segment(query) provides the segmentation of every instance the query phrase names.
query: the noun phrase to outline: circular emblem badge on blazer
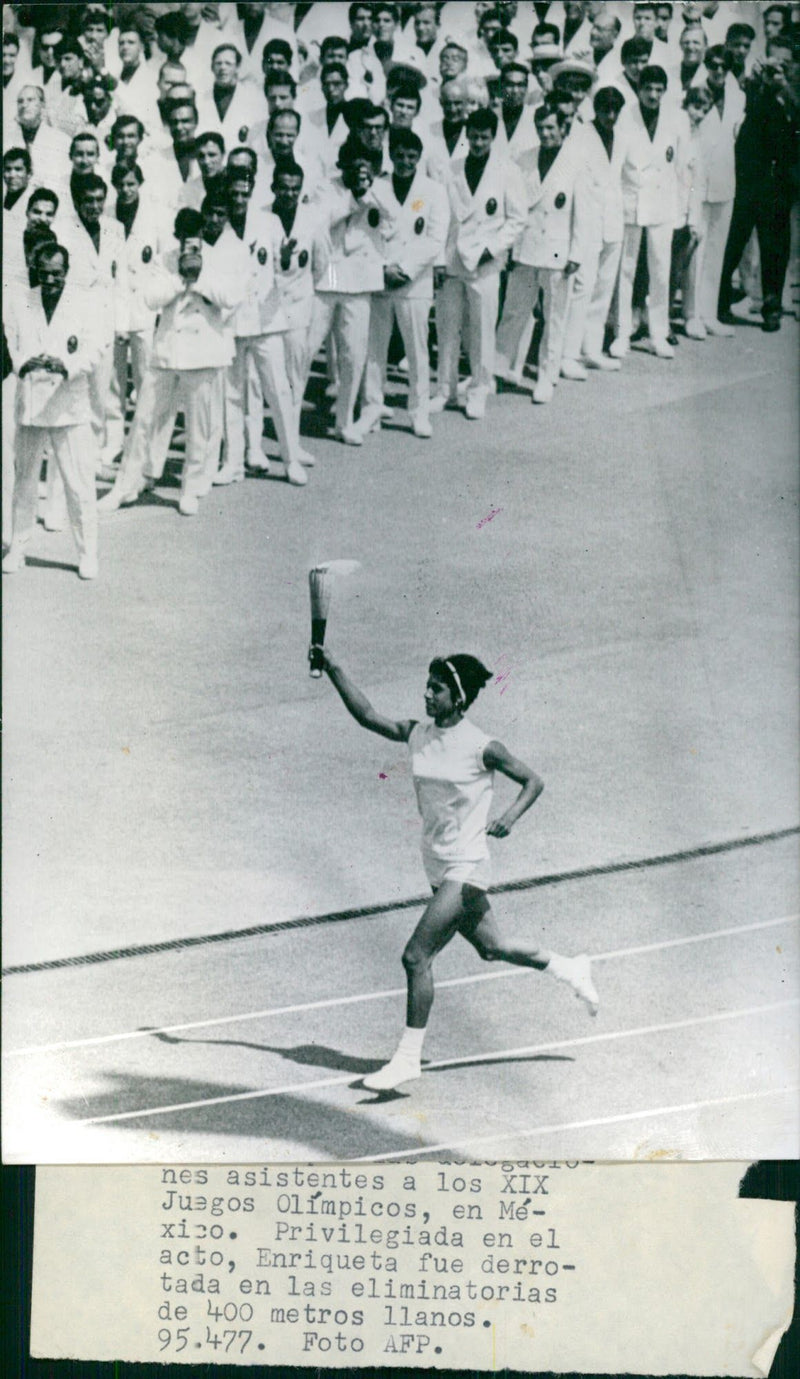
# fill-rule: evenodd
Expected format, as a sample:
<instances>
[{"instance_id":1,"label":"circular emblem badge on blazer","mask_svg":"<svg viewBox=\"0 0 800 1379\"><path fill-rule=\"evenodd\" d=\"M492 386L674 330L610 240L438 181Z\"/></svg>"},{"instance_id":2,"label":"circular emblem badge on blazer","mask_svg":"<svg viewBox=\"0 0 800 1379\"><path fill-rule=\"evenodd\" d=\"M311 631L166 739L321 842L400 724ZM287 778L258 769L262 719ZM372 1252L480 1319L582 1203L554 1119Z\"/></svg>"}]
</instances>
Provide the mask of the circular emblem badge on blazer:
<instances>
[{"instance_id":1,"label":"circular emblem badge on blazer","mask_svg":"<svg viewBox=\"0 0 800 1379\"><path fill-rule=\"evenodd\" d=\"M248 126L243 126L239 129L238 136L238 140L240 144L244 143L247 137L248 133Z\"/></svg>"},{"instance_id":2,"label":"circular emblem badge on blazer","mask_svg":"<svg viewBox=\"0 0 800 1379\"><path fill-rule=\"evenodd\" d=\"M303 249L298 256L298 264L301 269L305 268L309 259L309 255L307 250Z\"/></svg>"},{"instance_id":3,"label":"circular emblem badge on blazer","mask_svg":"<svg viewBox=\"0 0 800 1379\"><path fill-rule=\"evenodd\" d=\"M558 193L555 199L555 206L557 209L561 209L565 206L566 202L566 195L563 191Z\"/></svg>"},{"instance_id":4,"label":"circular emblem badge on blazer","mask_svg":"<svg viewBox=\"0 0 800 1379\"><path fill-rule=\"evenodd\" d=\"M67 349L68 353L72 354L76 352L78 347L78 339L73 335L68 338L67 345Z\"/></svg>"},{"instance_id":5,"label":"circular emblem badge on blazer","mask_svg":"<svg viewBox=\"0 0 800 1379\"><path fill-rule=\"evenodd\" d=\"M257 254L257 258L260 265L265 265L267 261L267 250L263 246L258 249Z\"/></svg>"},{"instance_id":6,"label":"circular emblem badge on blazer","mask_svg":"<svg viewBox=\"0 0 800 1379\"><path fill-rule=\"evenodd\" d=\"M380 222L380 216L379 211L373 207L368 210L367 220L371 228L377 228Z\"/></svg>"},{"instance_id":7,"label":"circular emblem badge on blazer","mask_svg":"<svg viewBox=\"0 0 800 1379\"><path fill-rule=\"evenodd\" d=\"M494 215L497 210L497 202L495 198L490 198L486 204L486 213L489 215Z\"/></svg>"},{"instance_id":8,"label":"circular emblem badge on blazer","mask_svg":"<svg viewBox=\"0 0 800 1379\"><path fill-rule=\"evenodd\" d=\"M673 161L674 157L674 150L673 146L669 146L666 151L666 160L669 164Z\"/></svg>"},{"instance_id":9,"label":"circular emblem badge on blazer","mask_svg":"<svg viewBox=\"0 0 800 1379\"><path fill-rule=\"evenodd\" d=\"M414 226L414 230L415 234L420 235L423 233L425 225L424 219L421 215L415 222Z\"/></svg>"},{"instance_id":10,"label":"circular emblem badge on blazer","mask_svg":"<svg viewBox=\"0 0 800 1379\"><path fill-rule=\"evenodd\" d=\"M143 263L148 264L152 258L152 251L151 246L147 245L143 247L141 257Z\"/></svg>"}]
</instances>

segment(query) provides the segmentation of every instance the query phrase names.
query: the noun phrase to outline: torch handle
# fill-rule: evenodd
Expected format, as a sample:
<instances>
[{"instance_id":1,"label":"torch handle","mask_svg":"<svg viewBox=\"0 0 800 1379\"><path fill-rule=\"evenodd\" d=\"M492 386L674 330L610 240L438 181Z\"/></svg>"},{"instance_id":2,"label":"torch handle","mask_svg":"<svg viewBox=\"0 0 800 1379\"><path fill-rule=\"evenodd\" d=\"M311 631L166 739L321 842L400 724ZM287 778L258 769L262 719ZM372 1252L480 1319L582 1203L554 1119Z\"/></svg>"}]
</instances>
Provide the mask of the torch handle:
<instances>
[{"instance_id":1,"label":"torch handle","mask_svg":"<svg viewBox=\"0 0 800 1379\"><path fill-rule=\"evenodd\" d=\"M325 635L327 619L317 618L312 618L311 631L312 644L310 656L310 674L312 678L321 678L324 665L322 651Z\"/></svg>"}]
</instances>

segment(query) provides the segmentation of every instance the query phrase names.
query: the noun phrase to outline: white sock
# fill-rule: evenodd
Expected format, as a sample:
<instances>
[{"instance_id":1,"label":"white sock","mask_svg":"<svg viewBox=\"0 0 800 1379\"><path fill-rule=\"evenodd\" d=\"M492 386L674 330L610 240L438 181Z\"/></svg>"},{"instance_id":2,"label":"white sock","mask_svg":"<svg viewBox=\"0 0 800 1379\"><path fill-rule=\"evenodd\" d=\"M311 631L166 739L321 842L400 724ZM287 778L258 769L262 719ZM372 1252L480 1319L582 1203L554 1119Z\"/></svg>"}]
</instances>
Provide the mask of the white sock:
<instances>
[{"instance_id":1,"label":"white sock","mask_svg":"<svg viewBox=\"0 0 800 1379\"><path fill-rule=\"evenodd\" d=\"M420 1029L406 1026L401 1036L395 1056L403 1057L415 1062L420 1062L423 1044L426 1032L424 1027Z\"/></svg>"}]
</instances>

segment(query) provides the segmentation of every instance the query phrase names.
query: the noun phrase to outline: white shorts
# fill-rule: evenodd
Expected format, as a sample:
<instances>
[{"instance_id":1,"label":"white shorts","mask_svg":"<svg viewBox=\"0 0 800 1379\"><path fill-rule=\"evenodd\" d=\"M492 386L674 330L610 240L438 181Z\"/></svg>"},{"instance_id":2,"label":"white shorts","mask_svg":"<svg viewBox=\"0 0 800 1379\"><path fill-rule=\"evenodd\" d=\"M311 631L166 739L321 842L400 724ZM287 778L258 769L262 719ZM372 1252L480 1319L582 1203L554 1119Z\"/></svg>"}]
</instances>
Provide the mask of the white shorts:
<instances>
[{"instance_id":1,"label":"white shorts","mask_svg":"<svg viewBox=\"0 0 800 1379\"><path fill-rule=\"evenodd\" d=\"M489 856L477 862L442 859L427 853L423 853L423 863L429 883L436 890L444 881L452 881L462 884L466 884L483 891L487 891L491 884L491 862Z\"/></svg>"}]
</instances>

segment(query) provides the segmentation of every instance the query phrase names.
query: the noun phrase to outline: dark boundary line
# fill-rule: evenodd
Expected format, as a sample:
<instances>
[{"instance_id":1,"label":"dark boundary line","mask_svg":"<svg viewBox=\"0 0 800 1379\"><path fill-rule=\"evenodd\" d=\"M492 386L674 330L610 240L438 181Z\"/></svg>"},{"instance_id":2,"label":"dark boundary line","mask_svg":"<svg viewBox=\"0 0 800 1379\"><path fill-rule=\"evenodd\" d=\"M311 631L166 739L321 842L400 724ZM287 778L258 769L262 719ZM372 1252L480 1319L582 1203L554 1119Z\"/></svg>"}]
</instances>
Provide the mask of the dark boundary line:
<instances>
[{"instance_id":1,"label":"dark boundary line","mask_svg":"<svg viewBox=\"0 0 800 1379\"><path fill-rule=\"evenodd\" d=\"M138 957L290 930L373 917L427 904L428 894L396 901L262 924L205 935L132 946L78 956L13 966L3 969L3 976L18 975L101 963L127 958ZM800 824L784 829L703 845L690 849L632 860L616 862L504 883L491 887L490 894L504 894L550 886L593 877L618 874L698 859L783 840L800 834Z\"/></svg>"}]
</instances>

